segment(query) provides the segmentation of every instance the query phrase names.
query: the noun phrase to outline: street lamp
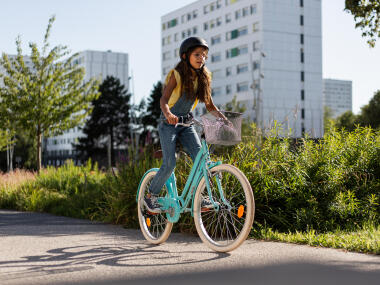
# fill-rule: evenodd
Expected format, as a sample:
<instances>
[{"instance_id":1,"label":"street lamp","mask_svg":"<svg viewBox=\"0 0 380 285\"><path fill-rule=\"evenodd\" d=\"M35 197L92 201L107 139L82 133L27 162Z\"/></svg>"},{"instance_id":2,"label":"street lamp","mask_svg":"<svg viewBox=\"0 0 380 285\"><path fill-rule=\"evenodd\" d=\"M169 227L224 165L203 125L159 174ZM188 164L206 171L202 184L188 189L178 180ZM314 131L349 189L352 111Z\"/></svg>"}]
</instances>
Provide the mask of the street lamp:
<instances>
[{"instance_id":1,"label":"street lamp","mask_svg":"<svg viewBox=\"0 0 380 285\"><path fill-rule=\"evenodd\" d=\"M262 121L262 109L261 111L262 106L261 102L262 102L261 96L262 92L261 85L261 79L265 78L264 74L261 72L262 60L262 59L266 57L266 53L262 51L260 51L258 61L253 61L252 54L253 53L250 54L252 66L252 81L251 89L253 89L254 100L253 107L254 111L255 109L255 119L257 126L261 127ZM257 69L257 77L256 79L255 73Z\"/></svg>"}]
</instances>

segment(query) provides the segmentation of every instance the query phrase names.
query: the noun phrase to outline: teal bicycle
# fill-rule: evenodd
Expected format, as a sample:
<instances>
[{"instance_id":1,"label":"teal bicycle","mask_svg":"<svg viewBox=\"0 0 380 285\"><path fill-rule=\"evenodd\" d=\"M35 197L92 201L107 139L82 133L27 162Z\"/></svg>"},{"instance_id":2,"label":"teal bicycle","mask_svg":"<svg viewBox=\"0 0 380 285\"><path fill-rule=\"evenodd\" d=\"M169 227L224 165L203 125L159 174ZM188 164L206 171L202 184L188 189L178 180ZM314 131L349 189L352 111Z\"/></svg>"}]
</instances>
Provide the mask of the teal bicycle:
<instances>
[{"instance_id":1,"label":"teal bicycle","mask_svg":"<svg viewBox=\"0 0 380 285\"><path fill-rule=\"evenodd\" d=\"M244 174L234 166L211 161L209 150L206 141L211 144L234 144L240 141L241 113L223 112L229 121L229 126L209 114L202 116L203 124L194 118L189 124L179 123L185 126L195 123L203 127L206 139L201 140L202 147L196 158L182 193L178 194L174 172L173 172L159 193L158 203L162 205L160 213L150 213L144 205L143 200L149 188L150 184L159 169L154 168L147 171L142 178L139 185L137 196L139 225L144 236L152 244L159 244L165 242L169 236L173 226L183 213L190 212L194 219L196 229L202 241L212 249L218 252L227 252L235 249L245 241L251 229L254 218L255 206L253 193L249 182ZM206 209L201 208L202 202L205 198L210 200L213 206Z\"/></svg>"}]
</instances>

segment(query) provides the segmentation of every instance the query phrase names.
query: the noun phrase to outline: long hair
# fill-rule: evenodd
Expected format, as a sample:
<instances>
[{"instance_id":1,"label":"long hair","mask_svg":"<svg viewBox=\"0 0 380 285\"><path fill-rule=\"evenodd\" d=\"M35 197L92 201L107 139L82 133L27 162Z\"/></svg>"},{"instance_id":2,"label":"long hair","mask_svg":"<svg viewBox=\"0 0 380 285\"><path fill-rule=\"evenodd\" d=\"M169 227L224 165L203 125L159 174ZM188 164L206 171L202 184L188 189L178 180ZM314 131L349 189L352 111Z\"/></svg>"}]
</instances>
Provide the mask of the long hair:
<instances>
[{"instance_id":1,"label":"long hair","mask_svg":"<svg viewBox=\"0 0 380 285\"><path fill-rule=\"evenodd\" d=\"M181 79L181 97L185 93L186 97L191 100L197 99L201 102L208 103L211 97L211 78L210 73L205 64L200 70L196 72L198 80L198 86L196 92L194 92L194 88L193 81L191 77L192 73L192 69L188 60L192 52L196 47L189 50L186 54L186 60L182 60L176 65L175 69L179 72Z\"/></svg>"}]
</instances>

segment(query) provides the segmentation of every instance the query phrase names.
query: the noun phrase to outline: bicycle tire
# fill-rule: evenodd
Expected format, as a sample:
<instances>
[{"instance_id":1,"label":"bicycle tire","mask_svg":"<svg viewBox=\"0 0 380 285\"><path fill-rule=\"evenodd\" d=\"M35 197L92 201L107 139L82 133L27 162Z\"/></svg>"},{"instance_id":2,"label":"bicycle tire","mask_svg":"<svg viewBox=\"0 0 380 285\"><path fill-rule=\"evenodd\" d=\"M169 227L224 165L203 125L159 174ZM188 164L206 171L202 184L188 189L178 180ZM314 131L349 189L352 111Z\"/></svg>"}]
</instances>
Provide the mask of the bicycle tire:
<instances>
[{"instance_id":1,"label":"bicycle tire","mask_svg":"<svg viewBox=\"0 0 380 285\"><path fill-rule=\"evenodd\" d=\"M148 172L141 183L141 185L138 197L138 217L141 231L146 240L153 244L160 244L166 241L170 234L173 226L173 224L168 221L166 217L166 213L162 213L154 214L148 212L143 202L145 196L151 182L153 178L157 173L157 171ZM160 193L160 197L166 196L168 192L166 186L164 185Z\"/></svg>"},{"instance_id":2,"label":"bicycle tire","mask_svg":"<svg viewBox=\"0 0 380 285\"><path fill-rule=\"evenodd\" d=\"M255 204L252 189L245 175L237 168L231 165L223 164L210 169L212 180L212 197L215 202L219 203L220 209L218 210L214 208L203 211L201 208L201 203L204 196L208 196L208 193L204 177L201 180L197 188L194 199L194 220L198 234L203 242L211 249L218 252L226 252L234 250L246 240L251 230L254 218L255 208ZM228 203L223 202L220 196L215 177L217 176L221 179L224 196ZM227 204L231 206L228 210Z\"/></svg>"}]
</instances>

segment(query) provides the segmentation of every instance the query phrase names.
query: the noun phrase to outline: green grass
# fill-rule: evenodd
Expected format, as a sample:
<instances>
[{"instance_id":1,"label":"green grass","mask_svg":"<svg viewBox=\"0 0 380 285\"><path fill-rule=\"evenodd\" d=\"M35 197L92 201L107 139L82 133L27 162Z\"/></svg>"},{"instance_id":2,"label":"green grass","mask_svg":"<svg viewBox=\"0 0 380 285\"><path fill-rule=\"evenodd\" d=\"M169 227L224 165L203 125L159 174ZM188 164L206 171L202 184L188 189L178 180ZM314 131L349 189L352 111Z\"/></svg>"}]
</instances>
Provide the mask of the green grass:
<instances>
[{"instance_id":1,"label":"green grass","mask_svg":"<svg viewBox=\"0 0 380 285\"><path fill-rule=\"evenodd\" d=\"M335 231L324 233L319 233L313 230L302 232L295 231L297 232L282 233L270 228L264 228L252 231L251 236L258 239L270 241L276 241L300 244L306 244L311 246L343 249L349 251L365 253L380 254L380 225L367 225L362 228L358 228L355 230L351 231L336 229Z\"/></svg>"}]
</instances>

